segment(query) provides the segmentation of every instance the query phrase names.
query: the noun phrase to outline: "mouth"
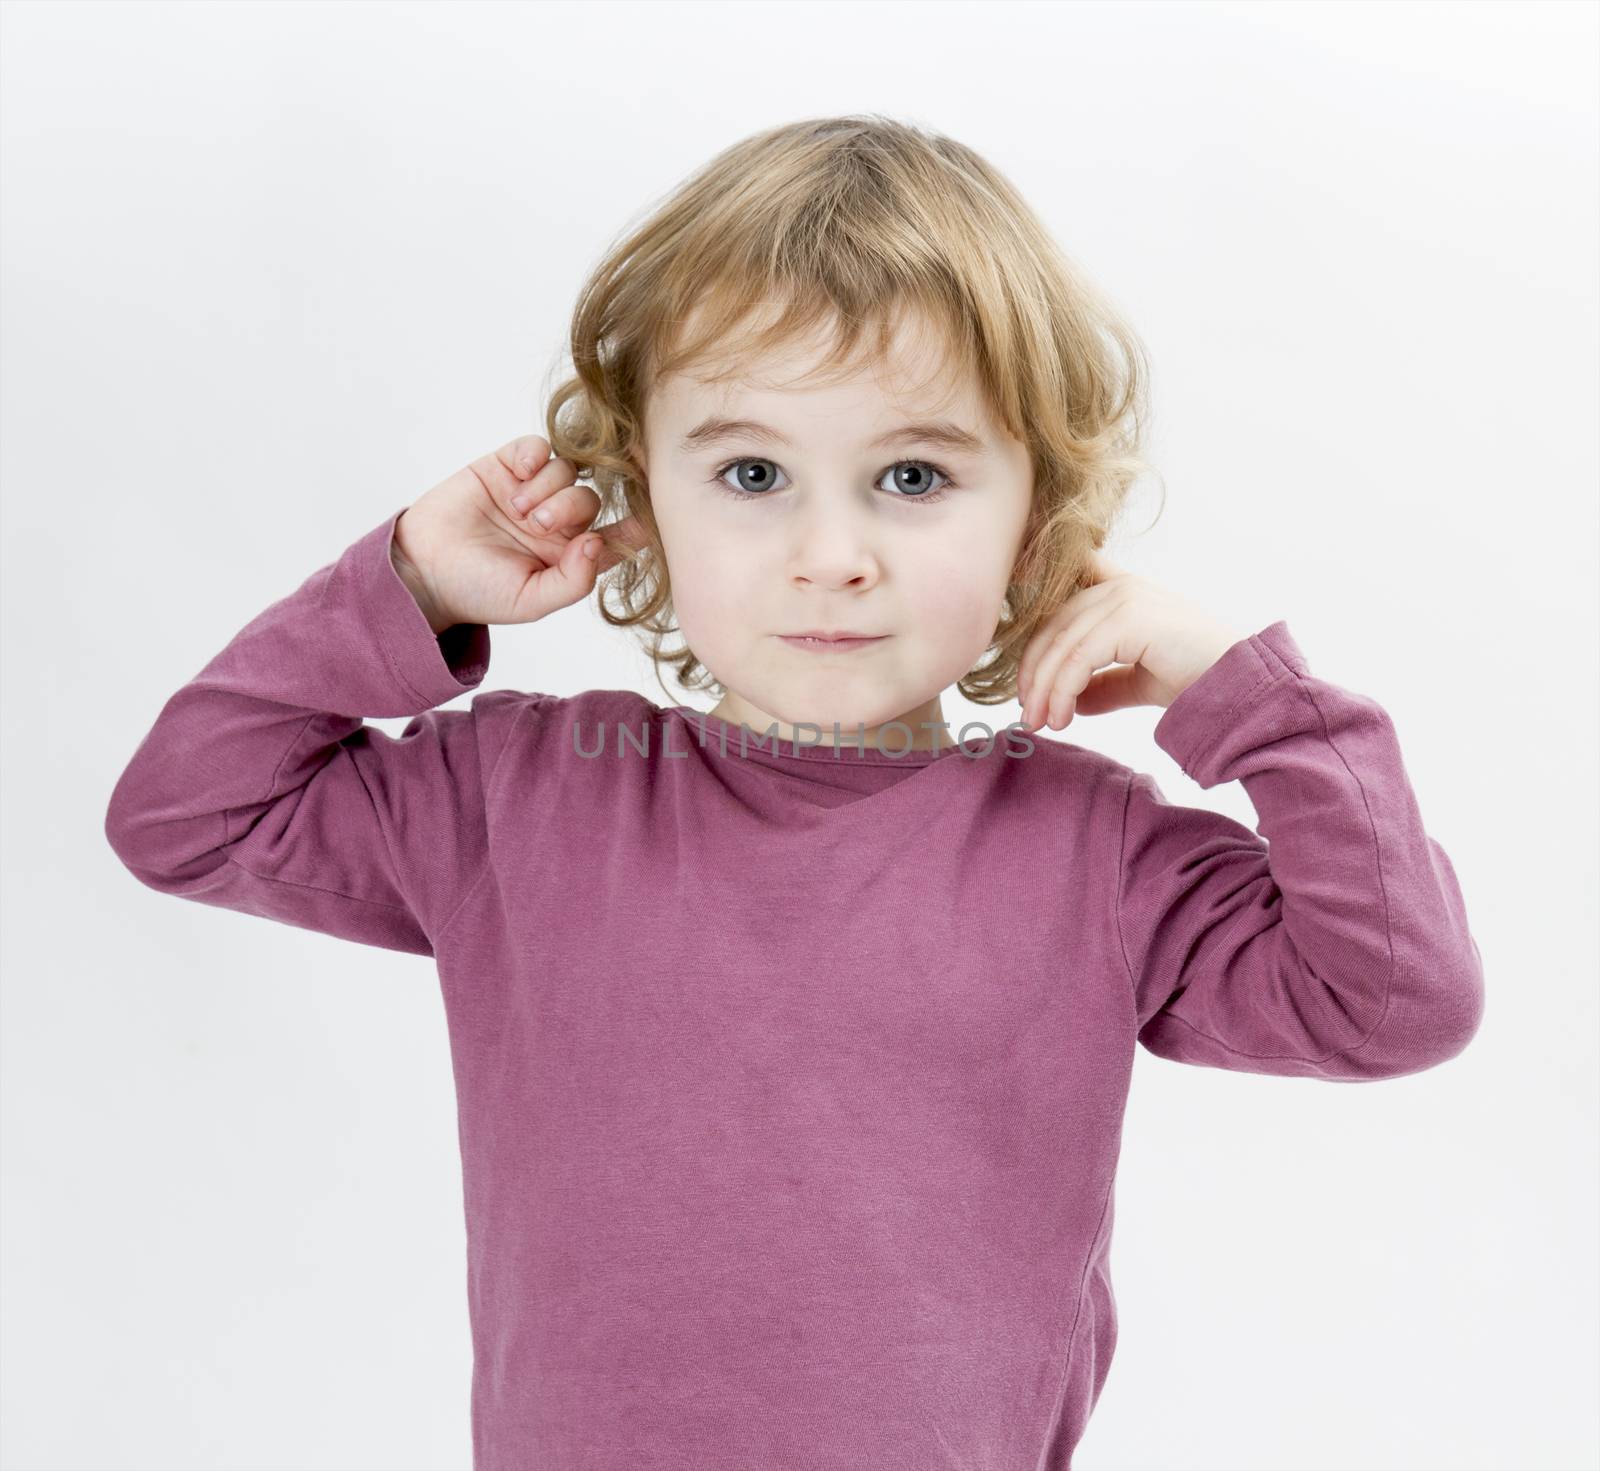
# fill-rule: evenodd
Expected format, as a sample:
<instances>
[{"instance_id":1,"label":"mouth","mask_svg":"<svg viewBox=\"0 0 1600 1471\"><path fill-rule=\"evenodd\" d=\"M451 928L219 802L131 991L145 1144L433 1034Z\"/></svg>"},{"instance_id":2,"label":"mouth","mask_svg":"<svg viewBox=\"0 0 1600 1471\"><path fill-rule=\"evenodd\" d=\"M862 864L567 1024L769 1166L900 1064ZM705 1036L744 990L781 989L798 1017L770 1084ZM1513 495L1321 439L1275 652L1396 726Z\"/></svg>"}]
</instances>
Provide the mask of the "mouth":
<instances>
[{"instance_id":1,"label":"mouth","mask_svg":"<svg viewBox=\"0 0 1600 1471\"><path fill-rule=\"evenodd\" d=\"M846 631L832 633L815 631L808 631L803 633L779 636L785 643L795 647L820 652L838 652L869 647L883 641L888 635L864 635Z\"/></svg>"}]
</instances>

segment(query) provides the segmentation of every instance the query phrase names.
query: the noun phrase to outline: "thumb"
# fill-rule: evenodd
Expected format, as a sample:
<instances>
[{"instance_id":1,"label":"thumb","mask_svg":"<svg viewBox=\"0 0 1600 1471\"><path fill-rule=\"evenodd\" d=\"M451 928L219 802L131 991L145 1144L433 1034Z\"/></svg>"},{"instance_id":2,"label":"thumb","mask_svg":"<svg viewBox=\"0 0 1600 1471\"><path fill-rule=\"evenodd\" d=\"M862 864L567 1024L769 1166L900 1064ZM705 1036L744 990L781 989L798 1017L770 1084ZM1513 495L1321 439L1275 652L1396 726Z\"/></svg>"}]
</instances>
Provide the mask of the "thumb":
<instances>
[{"instance_id":1,"label":"thumb","mask_svg":"<svg viewBox=\"0 0 1600 1471\"><path fill-rule=\"evenodd\" d=\"M601 546L600 536L591 532L574 537L563 549L559 559L530 578L519 601L517 622L531 622L585 599L593 589L597 576ZM586 555L586 547L596 552L593 557Z\"/></svg>"},{"instance_id":2,"label":"thumb","mask_svg":"<svg viewBox=\"0 0 1600 1471\"><path fill-rule=\"evenodd\" d=\"M1075 712L1086 715L1100 714L1122 708L1159 703L1154 697L1146 671L1138 664L1116 666L1097 673L1089 680L1074 702Z\"/></svg>"}]
</instances>

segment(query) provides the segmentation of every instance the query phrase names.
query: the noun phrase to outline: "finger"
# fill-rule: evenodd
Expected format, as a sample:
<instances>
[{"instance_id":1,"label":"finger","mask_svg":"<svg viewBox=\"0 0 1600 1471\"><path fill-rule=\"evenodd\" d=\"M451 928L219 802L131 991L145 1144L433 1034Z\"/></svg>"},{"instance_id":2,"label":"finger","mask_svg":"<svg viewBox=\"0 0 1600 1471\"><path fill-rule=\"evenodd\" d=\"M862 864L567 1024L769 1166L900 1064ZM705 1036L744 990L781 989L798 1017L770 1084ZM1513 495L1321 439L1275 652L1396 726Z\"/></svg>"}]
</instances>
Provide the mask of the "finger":
<instances>
[{"instance_id":1,"label":"finger","mask_svg":"<svg viewBox=\"0 0 1600 1471\"><path fill-rule=\"evenodd\" d=\"M529 479L540 470L549 458L551 447L547 440L536 434L529 434L514 439L497 451L496 456L506 471L519 481Z\"/></svg>"},{"instance_id":2,"label":"finger","mask_svg":"<svg viewBox=\"0 0 1600 1471\"><path fill-rule=\"evenodd\" d=\"M1076 622L1085 612L1095 610L1104 599L1104 593L1098 588L1080 590L1067 599L1034 634L1019 663L1018 688L1019 700L1027 703L1037 683L1039 666L1061 633Z\"/></svg>"},{"instance_id":3,"label":"finger","mask_svg":"<svg viewBox=\"0 0 1600 1471\"><path fill-rule=\"evenodd\" d=\"M585 525L599 509L598 495L586 487L563 501L555 499L577 482L577 469L571 462L559 457L549 458L526 483L514 486L504 503L509 513L521 528L535 535L560 529L575 517L585 495L592 504L584 518Z\"/></svg>"},{"instance_id":4,"label":"finger","mask_svg":"<svg viewBox=\"0 0 1600 1471\"><path fill-rule=\"evenodd\" d=\"M513 497L513 505L517 507L522 528L531 536L574 536L583 530L591 529L591 524L602 508L601 498L591 487L576 483L565 486L559 484L560 477L556 477L554 489L545 494L540 490L531 489L523 494L527 497L526 510L521 509L524 496ZM551 466L566 462L552 461Z\"/></svg>"},{"instance_id":5,"label":"finger","mask_svg":"<svg viewBox=\"0 0 1600 1471\"><path fill-rule=\"evenodd\" d=\"M1138 664L1120 665L1095 673L1075 699L1075 713L1093 715L1150 703L1143 670Z\"/></svg>"},{"instance_id":6,"label":"finger","mask_svg":"<svg viewBox=\"0 0 1600 1471\"><path fill-rule=\"evenodd\" d=\"M1081 612L1083 593L1077 593L1072 596L1035 631L1019 663L1018 682L1019 699L1025 703L1030 692L1036 683L1040 664L1054 640Z\"/></svg>"},{"instance_id":7,"label":"finger","mask_svg":"<svg viewBox=\"0 0 1600 1471\"><path fill-rule=\"evenodd\" d=\"M496 507L508 518L515 520L517 515L511 508L511 499L523 491L528 481L549 467L548 442L537 436L525 436L510 442L497 451L483 455L471 462L468 469L477 479Z\"/></svg>"},{"instance_id":8,"label":"finger","mask_svg":"<svg viewBox=\"0 0 1600 1471\"><path fill-rule=\"evenodd\" d=\"M1048 712L1051 725L1068 726L1076 713L1094 714L1125 706L1151 704L1150 679L1143 663L1149 652L1149 638L1141 621L1132 610L1136 605L1125 600L1110 604L1104 617L1085 631L1081 640L1067 651L1054 679Z\"/></svg>"},{"instance_id":9,"label":"finger","mask_svg":"<svg viewBox=\"0 0 1600 1471\"><path fill-rule=\"evenodd\" d=\"M1103 638L1100 631L1113 622L1112 614L1101 604L1083 612L1053 638L1040 663L1024 714L1025 718L1052 728L1063 723L1063 717L1078 692L1097 668L1112 661L1111 656L1102 654Z\"/></svg>"},{"instance_id":10,"label":"finger","mask_svg":"<svg viewBox=\"0 0 1600 1471\"><path fill-rule=\"evenodd\" d=\"M599 568L599 557L586 555L585 548L592 545L598 552L600 539L591 532L573 539L564 547L558 560L530 577L517 604L515 622L532 621L584 599L593 589Z\"/></svg>"},{"instance_id":11,"label":"finger","mask_svg":"<svg viewBox=\"0 0 1600 1471\"><path fill-rule=\"evenodd\" d=\"M1085 630L1081 638L1066 647L1056 672L1048 704L1048 723L1053 727L1063 728L1070 723L1077 710L1079 699L1099 669L1118 663L1119 610L1113 606L1099 621Z\"/></svg>"},{"instance_id":12,"label":"finger","mask_svg":"<svg viewBox=\"0 0 1600 1471\"><path fill-rule=\"evenodd\" d=\"M600 537L600 550L596 560L597 573L603 573L625 561L631 560L636 553L650 545L650 538L638 518L630 515L601 525L589 525L585 530Z\"/></svg>"},{"instance_id":13,"label":"finger","mask_svg":"<svg viewBox=\"0 0 1600 1471\"><path fill-rule=\"evenodd\" d=\"M606 565L613 565L628 555L644 549L650 545L650 536L637 516L629 515L612 522L590 528L603 537L602 563Z\"/></svg>"}]
</instances>

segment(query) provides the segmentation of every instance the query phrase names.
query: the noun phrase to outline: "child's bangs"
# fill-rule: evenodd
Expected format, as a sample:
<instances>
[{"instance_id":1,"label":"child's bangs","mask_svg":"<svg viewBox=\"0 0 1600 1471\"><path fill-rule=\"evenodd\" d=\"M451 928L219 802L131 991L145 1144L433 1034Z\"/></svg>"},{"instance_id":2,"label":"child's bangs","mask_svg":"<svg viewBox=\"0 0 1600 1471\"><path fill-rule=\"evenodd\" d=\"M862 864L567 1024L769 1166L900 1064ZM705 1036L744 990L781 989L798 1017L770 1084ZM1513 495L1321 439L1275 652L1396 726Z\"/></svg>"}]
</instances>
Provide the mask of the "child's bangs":
<instances>
[{"instance_id":1,"label":"child's bangs","mask_svg":"<svg viewBox=\"0 0 1600 1471\"><path fill-rule=\"evenodd\" d=\"M779 295L730 275L712 285L700 284L690 312L666 315L651 354L657 375L683 374L712 385L754 380L765 372L763 365L797 350L816 354L804 375L771 386L829 385L851 377L864 368L879 368L890 359L897 328L911 323L913 348L901 358L928 365L928 382L943 372L951 383L978 369L971 329L949 303L905 286L869 301L851 300L822 282Z\"/></svg>"}]
</instances>

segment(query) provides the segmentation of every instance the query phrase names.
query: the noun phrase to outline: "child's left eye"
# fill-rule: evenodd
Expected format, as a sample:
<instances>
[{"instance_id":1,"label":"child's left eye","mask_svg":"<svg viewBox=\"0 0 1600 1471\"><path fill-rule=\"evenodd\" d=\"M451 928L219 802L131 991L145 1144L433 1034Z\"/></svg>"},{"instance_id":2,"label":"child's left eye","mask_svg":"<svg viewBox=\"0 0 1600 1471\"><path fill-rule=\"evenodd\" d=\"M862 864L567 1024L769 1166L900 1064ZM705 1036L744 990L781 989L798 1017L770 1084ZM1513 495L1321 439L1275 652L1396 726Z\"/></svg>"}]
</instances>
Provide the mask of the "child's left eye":
<instances>
[{"instance_id":1,"label":"child's left eye","mask_svg":"<svg viewBox=\"0 0 1600 1471\"><path fill-rule=\"evenodd\" d=\"M904 470L914 470L921 473L932 472L940 481L939 488L932 490L918 490L902 494L895 494L891 498L926 504L943 500L948 490L956 485L953 478L937 464L919 460L901 460L887 467L880 478ZM773 461L752 457L742 457L726 463L716 471L713 483L738 500L753 501L770 498L775 493L771 490L752 492L727 483L725 476L740 465L755 464L773 466Z\"/></svg>"}]
</instances>

